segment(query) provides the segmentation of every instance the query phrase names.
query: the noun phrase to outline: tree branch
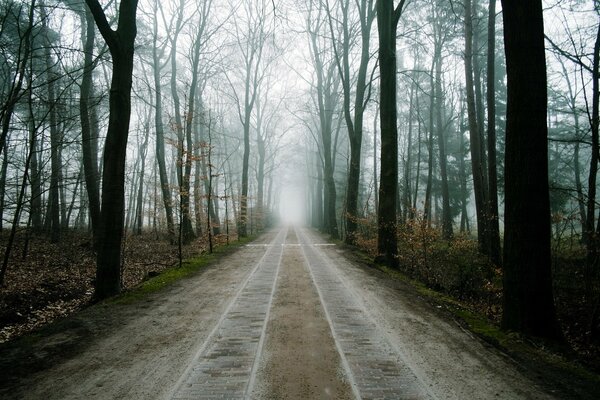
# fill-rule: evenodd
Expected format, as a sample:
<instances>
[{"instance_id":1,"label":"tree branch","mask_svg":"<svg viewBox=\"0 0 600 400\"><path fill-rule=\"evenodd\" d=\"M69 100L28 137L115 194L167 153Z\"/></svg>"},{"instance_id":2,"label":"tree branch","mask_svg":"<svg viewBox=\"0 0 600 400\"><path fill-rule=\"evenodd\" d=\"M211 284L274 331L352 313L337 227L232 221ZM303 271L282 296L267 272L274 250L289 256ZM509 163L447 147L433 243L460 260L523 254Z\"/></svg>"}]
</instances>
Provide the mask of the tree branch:
<instances>
[{"instance_id":1,"label":"tree branch","mask_svg":"<svg viewBox=\"0 0 600 400\"><path fill-rule=\"evenodd\" d=\"M397 6L394 11L394 15L393 26L394 28L397 27L398 23L403 11L404 6L406 2L406 0L401 0L399 4Z\"/></svg>"},{"instance_id":2,"label":"tree branch","mask_svg":"<svg viewBox=\"0 0 600 400\"><path fill-rule=\"evenodd\" d=\"M97 26L100 32L111 50L117 43L116 36L115 38L116 33L110 26L103 9L100 5L98 0L85 0L93 16Z\"/></svg>"}]
</instances>

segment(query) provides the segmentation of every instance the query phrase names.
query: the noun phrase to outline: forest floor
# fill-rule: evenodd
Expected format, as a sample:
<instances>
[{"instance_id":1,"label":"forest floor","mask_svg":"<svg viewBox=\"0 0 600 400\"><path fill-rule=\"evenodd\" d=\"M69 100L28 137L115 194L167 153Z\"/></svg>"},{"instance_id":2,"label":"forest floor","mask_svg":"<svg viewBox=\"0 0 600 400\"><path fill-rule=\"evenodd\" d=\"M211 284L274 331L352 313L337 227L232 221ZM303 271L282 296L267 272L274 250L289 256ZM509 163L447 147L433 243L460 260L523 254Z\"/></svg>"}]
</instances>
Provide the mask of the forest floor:
<instances>
[{"instance_id":1,"label":"forest floor","mask_svg":"<svg viewBox=\"0 0 600 400\"><path fill-rule=\"evenodd\" d=\"M11 256L5 279L5 285L0 288L0 343L13 339L70 314L87 306L92 302L95 276L95 256L89 234L84 232L70 231L64 233L60 242L53 244L44 236L31 235L27 244L24 235L17 237ZM176 264L178 260L178 248L153 234L148 233L139 236L130 234L126 239L124 248L123 287L128 290L151 276L159 273ZM207 245L200 239L182 248L184 259L206 251ZM0 235L0 243L7 243L8 232L4 231ZM1 255L5 253L5 248L0 246Z\"/></svg>"},{"instance_id":2,"label":"forest floor","mask_svg":"<svg viewBox=\"0 0 600 400\"><path fill-rule=\"evenodd\" d=\"M441 306L427 301L421 293L405 281L390 279L388 275L361 262L347 247L331 245L314 232L302 229L272 230L235 252L221 257L210 266L157 292L141 297L126 296L96 304L22 338L0 345L0 397L8 399L64 399L87 398L105 399L200 398L316 398L505 399L598 398L599 387L575 385L569 374L546 376L544 370L534 369L474 336Z\"/></svg>"}]
</instances>

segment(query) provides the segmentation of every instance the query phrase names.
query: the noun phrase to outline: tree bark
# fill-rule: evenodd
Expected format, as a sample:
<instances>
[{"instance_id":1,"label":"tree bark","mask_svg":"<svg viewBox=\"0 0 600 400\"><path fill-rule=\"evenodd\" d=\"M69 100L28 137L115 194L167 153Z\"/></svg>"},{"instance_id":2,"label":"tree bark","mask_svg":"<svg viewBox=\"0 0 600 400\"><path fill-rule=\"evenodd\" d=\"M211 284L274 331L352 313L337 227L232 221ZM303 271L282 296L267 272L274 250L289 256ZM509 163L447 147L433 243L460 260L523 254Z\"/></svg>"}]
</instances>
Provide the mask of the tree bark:
<instances>
[{"instance_id":1,"label":"tree bark","mask_svg":"<svg viewBox=\"0 0 600 400\"><path fill-rule=\"evenodd\" d=\"M60 217L60 201L61 171L62 165L60 154L60 148L62 144L61 136L58 126L56 104L56 86L57 77L54 71L53 59L51 53L52 42L50 42L49 31L47 24L48 17L44 2L40 2L40 8L45 47L44 53L46 68L46 81L48 96L48 108L50 131L51 157L51 173L49 195L48 216L47 214L48 227L52 243L57 243L60 239L61 230Z\"/></svg>"},{"instance_id":2,"label":"tree bark","mask_svg":"<svg viewBox=\"0 0 600 400\"><path fill-rule=\"evenodd\" d=\"M600 157L600 135L599 131L600 125L599 113L600 101L600 24L598 27L593 56L592 77L592 113L590 121L592 140L591 158L588 185L588 197L586 227L586 234L588 238L585 275L586 287L586 298L591 299L593 290L592 283L598 269L600 246L599 234L600 232L600 218L598 221L597 229L594 231L595 215L596 187L598 164Z\"/></svg>"},{"instance_id":3,"label":"tree bark","mask_svg":"<svg viewBox=\"0 0 600 400\"><path fill-rule=\"evenodd\" d=\"M97 0L86 0L98 27L109 48L113 63L109 105L109 121L104 153L103 183L97 259L97 269L95 287L95 295L99 300L119 293L121 288L121 252L124 216L124 192L126 151L131 110L131 94L135 37L137 32L136 21L137 0L120 0L118 26L114 31L110 26L102 8Z\"/></svg>"},{"instance_id":4,"label":"tree bark","mask_svg":"<svg viewBox=\"0 0 600 400\"><path fill-rule=\"evenodd\" d=\"M161 73L162 68L160 59L163 49L157 48L158 36L158 30L157 17L158 9L157 0L155 0L154 6L153 35L153 46L152 50L153 60L153 70L155 101L155 118L156 144L156 154L162 198L165 209L168 237L171 244L175 243L175 233L171 190L166 166L165 155L165 139L164 126L162 118L163 109L162 104L162 96Z\"/></svg>"},{"instance_id":5,"label":"tree bark","mask_svg":"<svg viewBox=\"0 0 600 400\"><path fill-rule=\"evenodd\" d=\"M397 221L396 214L398 191L398 142L396 92L396 31L398 22L403 10L404 0L394 9L392 0L378 0L377 5L377 21L379 36L380 101L381 163L379 192L378 221L378 239L377 248L378 252L377 261L382 262L389 266L398 267L398 256Z\"/></svg>"},{"instance_id":6,"label":"tree bark","mask_svg":"<svg viewBox=\"0 0 600 400\"><path fill-rule=\"evenodd\" d=\"M440 170L441 185L442 193L442 235L444 239L449 240L453 237L453 230L450 203L450 198L447 169L446 146L445 128L442 119L442 111L444 103L442 89L442 76L441 65L442 61L441 52L441 42L438 48L438 53L436 57L435 88L436 110L436 128L437 132Z\"/></svg>"},{"instance_id":7,"label":"tree bark","mask_svg":"<svg viewBox=\"0 0 600 400\"><path fill-rule=\"evenodd\" d=\"M171 47L170 61L171 65L171 95L173 99L174 112L175 116L175 132L178 138L177 149L177 178L179 189L179 197L180 201L179 205L180 219L180 239L186 244L193 240L195 236L190 216L190 181L192 148L191 133L191 124L192 114L187 116L185 125L181 113L181 104L177 84L178 69L177 62L177 51L178 37L182 27L184 8L184 0L180 0L176 22L173 35L170 39ZM196 90L197 78L197 74L192 74L192 84L190 88L191 95ZM194 101L196 99L192 95L189 99L190 103L189 107L189 111L193 113ZM196 57L193 61L197 69L199 54L195 54Z\"/></svg>"},{"instance_id":8,"label":"tree bark","mask_svg":"<svg viewBox=\"0 0 600 400\"><path fill-rule=\"evenodd\" d=\"M489 207L487 213L488 217L489 247L489 255L491 262L498 266L502 264L500 240L498 202L497 177L496 138L496 108L495 85L496 76L495 71L495 46L496 32L495 28L496 0L490 0L488 14L488 42L487 65L487 108L488 132L487 139L488 159L489 163L488 168L488 187L489 191L488 200Z\"/></svg>"},{"instance_id":9,"label":"tree bark","mask_svg":"<svg viewBox=\"0 0 600 400\"><path fill-rule=\"evenodd\" d=\"M350 147L350 159L347 180L345 226L345 242L349 244L355 244L357 227L360 172L364 113L368 97L367 90L367 70L370 57L370 33L375 14L372 0L363 0L357 3L360 25L360 59L356 81L355 97L353 103L354 112L351 111L351 87L350 52L351 41L348 11L350 2L346 1L341 3L342 13L342 27L343 33L341 55L336 50L336 59L342 83L344 98L343 106ZM331 15L329 15L330 28L333 34L332 20ZM335 49L335 37L333 42Z\"/></svg>"},{"instance_id":10,"label":"tree bark","mask_svg":"<svg viewBox=\"0 0 600 400\"><path fill-rule=\"evenodd\" d=\"M482 148L480 137L480 128L478 123L474 89L473 70L473 26L472 19L473 9L471 0L465 0L465 64L467 108L471 153L471 159L473 179L473 188L475 195L477 222L477 230L479 251L485 254L488 252L486 207L487 208L485 180L485 169L483 165L484 161L481 156Z\"/></svg>"},{"instance_id":11,"label":"tree bark","mask_svg":"<svg viewBox=\"0 0 600 400\"><path fill-rule=\"evenodd\" d=\"M95 131L92 126L89 110L93 107L90 103L93 91L93 70L95 66L93 59L93 55L95 39L95 29L94 20L92 15L88 8L84 6L81 14L82 28L84 25L86 30L82 29L82 40L84 48L84 62L83 73L80 91L80 98L79 105L82 136L82 157L90 217L94 246L98 238L98 228L100 216L100 205L99 178L97 158L97 148L94 148L95 141L93 132Z\"/></svg>"},{"instance_id":12,"label":"tree bark","mask_svg":"<svg viewBox=\"0 0 600 400\"><path fill-rule=\"evenodd\" d=\"M505 178L505 228L503 281L504 285L502 329L560 341L562 336L556 316L552 288L551 265L551 229L548 181L547 116L547 85L542 4L541 0L523 2L519 0L502 0L508 89Z\"/></svg>"}]
</instances>

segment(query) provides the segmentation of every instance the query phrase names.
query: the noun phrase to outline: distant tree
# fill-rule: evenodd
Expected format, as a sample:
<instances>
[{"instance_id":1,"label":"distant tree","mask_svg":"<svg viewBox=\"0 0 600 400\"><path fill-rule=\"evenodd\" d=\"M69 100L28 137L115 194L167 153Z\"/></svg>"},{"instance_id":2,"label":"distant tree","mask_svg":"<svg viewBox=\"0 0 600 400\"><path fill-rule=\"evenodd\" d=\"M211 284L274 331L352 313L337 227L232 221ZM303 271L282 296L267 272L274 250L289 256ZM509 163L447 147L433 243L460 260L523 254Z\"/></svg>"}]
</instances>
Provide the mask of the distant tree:
<instances>
[{"instance_id":1,"label":"distant tree","mask_svg":"<svg viewBox=\"0 0 600 400\"><path fill-rule=\"evenodd\" d=\"M125 198L124 193L126 152L131 110L131 95L135 37L137 32L136 21L136 12L138 0L120 0L117 30L112 29L98 0L86 0L98 28L109 48L112 58L112 77L109 102L110 106L109 122L105 145L100 224L99 230L95 290L95 296L100 299L119 293L121 288L121 251L123 232Z\"/></svg>"},{"instance_id":2,"label":"distant tree","mask_svg":"<svg viewBox=\"0 0 600 400\"><path fill-rule=\"evenodd\" d=\"M338 106L338 93L340 81L335 60L331 55L330 45L322 40L325 20L324 15L325 10L321 7L314 9L312 3L306 21L310 44L311 57L316 76L316 83L313 88L316 97L315 101L318 114L317 130L319 133L316 139L319 151L321 169L318 173L317 179L323 182L323 191L319 188L316 193L323 193L323 212L322 229L336 239L339 235L336 214L336 201L337 195L334 177L335 165L335 157L337 145L337 136L334 132L334 119Z\"/></svg>"},{"instance_id":3,"label":"distant tree","mask_svg":"<svg viewBox=\"0 0 600 400\"><path fill-rule=\"evenodd\" d=\"M396 34L398 23L404 8L406 0L401 0L394 9L394 0L379 0L376 7L379 38L380 99L381 153L380 183L378 201L378 260L390 266L398 266L398 246L396 214L398 193L398 138L396 92Z\"/></svg>"},{"instance_id":4,"label":"distant tree","mask_svg":"<svg viewBox=\"0 0 600 400\"><path fill-rule=\"evenodd\" d=\"M542 1L502 0L508 89L508 103L506 137L504 271L503 275L504 293L504 308L501 326L505 329L556 340L561 339L561 332L556 316L552 290L550 237L551 233L548 178L547 119L547 90Z\"/></svg>"},{"instance_id":5,"label":"distant tree","mask_svg":"<svg viewBox=\"0 0 600 400\"><path fill-rule=\"evenodd\" d=\"M265 76L266 66L270 61L267 56L267 40L273 37L267 20L271 17L270 4L264 0L256 2L245 0L242 6L245 15L239 15L236 24L236 45L241 58L242 65L238 69L238 74L243 82L234 84L232 80L228 77L237 108L239 120L243 128L243 141L244 145L241 184L240 203L240 211L238 225L238 233L241 238L247 236L249 180L250 141L251 126L260 85Z\"/></svg>"}]
</instances>

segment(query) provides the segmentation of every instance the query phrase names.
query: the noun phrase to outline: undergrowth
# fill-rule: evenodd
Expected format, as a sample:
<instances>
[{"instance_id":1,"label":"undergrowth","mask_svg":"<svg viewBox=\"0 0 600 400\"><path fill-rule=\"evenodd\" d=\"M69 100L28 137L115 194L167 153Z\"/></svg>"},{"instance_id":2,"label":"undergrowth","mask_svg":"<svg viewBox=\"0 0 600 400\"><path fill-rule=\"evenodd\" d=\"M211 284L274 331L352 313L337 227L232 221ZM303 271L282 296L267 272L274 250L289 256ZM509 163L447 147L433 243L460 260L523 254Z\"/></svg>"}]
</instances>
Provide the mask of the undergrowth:
<instances>
[{"instance_id":1,"label":"undergrowth","mask_svg":"<svg viewBox=\"0 0 600 400\"><path fill-rule=\"evenodd\" d=\"M453 313L466 322L471 330L495 344L517 346L522 337L515 341L515 335L503 332L499 328L502 315L502 269L494 265L483 255L479 253L476 238L466 232L457 232L452 240L444 240L439 229L423 220L421 215L398 226L398 245L399 269L395 270L379 266L387 273L398 279L408 279L427 297L436 299L453 308ZM579 360L596 372L600 371L600 342L590 333L590 304L584 298L583 270L585 262L585 251L576 238L561 237L553 242L553 284L558 317L569 345ZM357 245L373 259L376 254L376 219L372 217L358 220L359 226Z\"/></svg>"},{"instance_id":2,"label":"undergrowth","mask_svg":"<svg viewBox=\"0 0 600 400\"><path fill-rule=\"evenodd\" d=\"M214 249L213 253L205 253L188 259L183 262L181 268L177 264L165 270L156 276L151 277L146 280L136 287L117 296L107 301L118 304L128 304L139 300L150 294L158 291L181 279L191 276L198 271L213 263L220 256L224 253L228 253L240 247L253 240L255 237L247 237L231 243L229 245L221 244Z\"/></svg>"}]
</instances>

